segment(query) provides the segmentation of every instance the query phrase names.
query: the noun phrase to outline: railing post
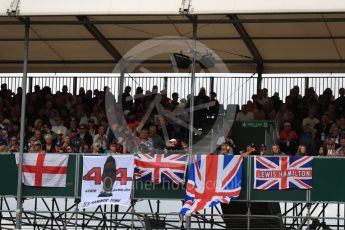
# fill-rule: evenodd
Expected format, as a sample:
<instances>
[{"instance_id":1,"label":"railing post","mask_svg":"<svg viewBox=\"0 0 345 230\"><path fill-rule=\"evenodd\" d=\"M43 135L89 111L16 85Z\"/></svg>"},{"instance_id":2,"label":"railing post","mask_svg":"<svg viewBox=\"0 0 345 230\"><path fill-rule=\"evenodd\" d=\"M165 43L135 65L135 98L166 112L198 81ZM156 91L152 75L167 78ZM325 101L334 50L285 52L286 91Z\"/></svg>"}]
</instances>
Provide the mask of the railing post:
<instances>
[{"instance_id":1,"label":"railing post","mask_svg":"<svg viewBox=\"0 0 345 230\"><path fill-rule=\"evenodd\" d=\"M163 89L167 91L168 87L168 77L164 77Z\"/></svg>"},{"instance_id":2,"label":"railing post","mask_svg":"<svg viewBox=\"0 0 345 230\"><path fill-rule=\"evenodd\" d=\"M309 87L309 77L305 77L305 89L308 89Z\"/></svg>"},{"instance_id":3,"label":"railing post","mask_svg":"<svg viewBox=\"0 0 345 230\"><path fill-rule=\"evenodd\" d=\"M28 80L28 86L29 84L28 89L31 94L33 90L33 77L29 77Z\"/></svg>"},{"instance_id":4,"label":"railing post","mask_svg":"<svg viewBox=\"0 0 345 230\"><path fill-rule=\"evenodd\" d=\"M77 94L77 84L78 78L77 77L73 77L73 95L76 96Z\"/></svg>"},{"instance_id":5,"label":"railing post","mask_svg":"<svg viewBox=\"0 0 345 230\"><path fill-rule=\"evenodd\" d=\"M22 99L21 108L20 131L20 147L18 163L18 167L17 190L17 196L16 219L16 229L22 229L22 214L23 210L22 197L22 177L23 163L24 141L25 130L26 100L27 78L28 61L29 43L30 20L30 18L26 16L25 21L25 29L24 48L23 67L22 90Z\"/></svg>"},{"instance_id":6,"label":"railing post","mask_svg":"<svg viewBox=\"0 0 345 230\"><path fill-rule=\"evenodd\" d=\"M258 73L257 82L257 94L258 94L262 87L262 80L263 66L262 64L258 64L257 67L257 75Z\"/></svg>"},{"instance_id":7,"label":"railing post","mask_svg":"<svg viewBox=\"0 0 345 230\"><path fill-rule=\"evenodd\" d=\"M214 77L210 77L210 93L213 92L214 92Z\"/></svg>"}]
</instances>

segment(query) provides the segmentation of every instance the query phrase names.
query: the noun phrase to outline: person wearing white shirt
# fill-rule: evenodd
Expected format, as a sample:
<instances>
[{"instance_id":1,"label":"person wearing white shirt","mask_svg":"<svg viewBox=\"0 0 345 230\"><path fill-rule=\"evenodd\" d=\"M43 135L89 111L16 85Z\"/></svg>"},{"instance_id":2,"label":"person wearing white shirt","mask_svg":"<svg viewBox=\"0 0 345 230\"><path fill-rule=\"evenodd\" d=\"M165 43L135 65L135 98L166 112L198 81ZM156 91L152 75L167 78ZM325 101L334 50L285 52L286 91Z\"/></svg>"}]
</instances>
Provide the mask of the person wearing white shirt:
<instances>
[{"instance_id":1,"label":"person wearing white shirt","mask_svg":"<svg viewBox=\"0 0 345 230\"><path fill-rule=\"evenodd\" d=\"M60 130L64 133L62 134L65 135L67 131L67 128L63 125L63 121L60 117L56 117L55 120L55 124L56 125L52 126L51 131L55 132L56 134L58 130Z\"/></svg>"}]
</instances>

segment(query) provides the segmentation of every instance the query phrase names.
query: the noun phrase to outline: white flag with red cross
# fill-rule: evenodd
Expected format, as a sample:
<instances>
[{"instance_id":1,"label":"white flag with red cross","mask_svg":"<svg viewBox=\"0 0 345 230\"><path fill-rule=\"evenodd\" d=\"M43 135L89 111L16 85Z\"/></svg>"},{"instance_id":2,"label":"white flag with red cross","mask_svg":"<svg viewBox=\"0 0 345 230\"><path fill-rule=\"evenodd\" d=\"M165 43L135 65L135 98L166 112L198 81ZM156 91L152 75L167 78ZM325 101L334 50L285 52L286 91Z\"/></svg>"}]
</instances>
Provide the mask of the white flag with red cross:
<instances>
[{"instance_id":1,"label":"white flag with red cross","mask_svg":"<svg viewBox=\"0 0 345 230\"><path fill-rule=\"evenodd\" d=\"M23 153L23 168L22 181L25 185L29 186L42 187L66 187L66 182L68 158L68 154L57 154L35 153ZM19 154L16 154L16 162L18 166Z\"/></svg>"}]
</instances>

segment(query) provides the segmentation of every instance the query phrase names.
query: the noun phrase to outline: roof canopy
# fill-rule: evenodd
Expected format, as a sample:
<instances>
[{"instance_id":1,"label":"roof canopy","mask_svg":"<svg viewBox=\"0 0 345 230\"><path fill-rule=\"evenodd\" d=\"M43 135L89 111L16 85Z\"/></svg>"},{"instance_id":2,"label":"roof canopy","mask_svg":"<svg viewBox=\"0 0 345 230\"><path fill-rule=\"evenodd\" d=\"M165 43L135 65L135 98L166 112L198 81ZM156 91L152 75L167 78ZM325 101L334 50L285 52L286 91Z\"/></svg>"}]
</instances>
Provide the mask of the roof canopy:
<instances>
[{"instance_id":1,"label":"roof canopy","mask_svg":"<svg viewBox=\"0 0 345 230\"><path fill-rule=\"evenodd\" d=\"M192 26L191 17L179 14L180 8L198 15L197 39L222 59L231 72L255 72L257 64L263 64L265 73L306 72L345 72L345 12L345 1L332 0L328 1L319 0L291 1L274 0L258 1L242 0L235 1L223 0L213 1L211 7L206 0L193 1L189 9L187 0L183 5L181 1L165 0L129 0L125 1L109 0L98 1L96 6L94 0L72 1L63 0L57 1L21 0L18 8L12 8L18 17L0 16L0 72L22 72L24 25L22 16L30 16L30 31L29 72L111 72L118 61L130 50L137 45L150 39L163 40L175 39L168 36L192 37ZM146 58L137 69L144 69L155 72L172 72L170 54L165 53ZM0 14L5 15L10 6L11 0L2 0L0 4ZM201 53L209 52L197 46ZM175 52L186 51L178 48Z\"/></svg>"}]
</instances>

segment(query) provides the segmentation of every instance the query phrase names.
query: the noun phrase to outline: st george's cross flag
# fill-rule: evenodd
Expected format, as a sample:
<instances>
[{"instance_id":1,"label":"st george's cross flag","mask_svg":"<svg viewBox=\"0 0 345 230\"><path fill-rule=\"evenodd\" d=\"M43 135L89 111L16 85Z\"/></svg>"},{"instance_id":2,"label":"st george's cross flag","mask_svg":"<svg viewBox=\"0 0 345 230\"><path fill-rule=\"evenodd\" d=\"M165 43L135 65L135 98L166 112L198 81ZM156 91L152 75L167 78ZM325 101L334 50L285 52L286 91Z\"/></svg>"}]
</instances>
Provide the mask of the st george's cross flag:
<instances>
[{"instance_id":1,"label":"st george's cross flag","mask_svg":"<svg viewBox=\"0 0 345 230\"><path fill-rule=\"evenodd\" d=\"M186 214L197 212L205 208L214 206L221 202L224 203L229 203L231 199L237 198L240 194L241 189L242 171L242 164L243 158L242 156L222 155L194 155L190 166L186 192L185 197L185 202L180 212L180 218Z\"/></svg>"},{"instance_id":2,"label":"st george's cross flag","mask_svg":"<svg viewBox=\"0 0 345 230\"><path fill-rule=\"evenodd\" d=\"M68 158L68 154L57 154L35 153L23 153L23 168L22 181L25 185L29 186L42 187L66 187L66 182ZM17 166L19 161L19 152L16 155L16 160Z\"/></svg>"},{"instance_id":3,"label":"st george's cross flag","mask_svg":"<svg viewBox=\"0 0 345 230\"><path fill-rule=\"evenodd\" d=\"M156 184L163 183L167 183L180 184L184 183L188 157L188 155L184 154L148 154L137 154L135 158L135 165L136 169L135 173L135 177L137 180L148 181L152 182Z\"/></svg>"},{"instance_id":4,"label":"st george's cross flag","mask_svg":"<svg viewBox=\"0 0 345 230\"><path fill-rule=\"evenodd\" d=\"M308 189L312 188L312 163L313 157L307 156L259 156L255 157L254 184L255 189L264 190L277 189L275 190L296 189Z\"/></svg>"}]
</instances>

